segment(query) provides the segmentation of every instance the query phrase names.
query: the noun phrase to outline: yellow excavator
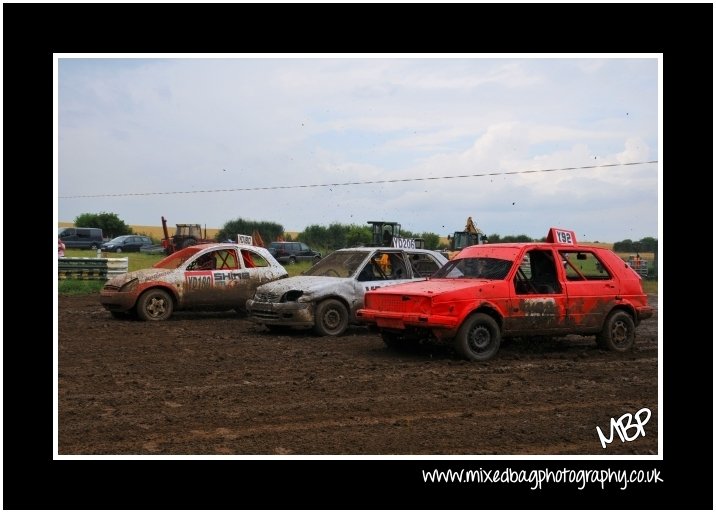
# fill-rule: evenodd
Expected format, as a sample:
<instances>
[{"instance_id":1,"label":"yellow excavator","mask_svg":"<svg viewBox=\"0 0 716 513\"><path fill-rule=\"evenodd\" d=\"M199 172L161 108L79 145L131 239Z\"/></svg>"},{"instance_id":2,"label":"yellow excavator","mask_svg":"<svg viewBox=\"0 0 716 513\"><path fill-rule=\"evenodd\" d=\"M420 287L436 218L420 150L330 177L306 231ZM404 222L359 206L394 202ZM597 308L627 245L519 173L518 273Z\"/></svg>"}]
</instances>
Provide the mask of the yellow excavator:
<instances>
[{"instance_id":1,"label":"yellow excavator","mask_svg":"<svg viewBox=\"0 0 716 513\"><path fill-rule=\"evenodd\" d=\"M448 235L449 249L447 252L447 258L451 259L465 247L478 244L484 244L488 242L487 236L474 224L472 217L468 217L463 231L457 231L452 234L452 236Z\"/></svg>"}]
</instances>

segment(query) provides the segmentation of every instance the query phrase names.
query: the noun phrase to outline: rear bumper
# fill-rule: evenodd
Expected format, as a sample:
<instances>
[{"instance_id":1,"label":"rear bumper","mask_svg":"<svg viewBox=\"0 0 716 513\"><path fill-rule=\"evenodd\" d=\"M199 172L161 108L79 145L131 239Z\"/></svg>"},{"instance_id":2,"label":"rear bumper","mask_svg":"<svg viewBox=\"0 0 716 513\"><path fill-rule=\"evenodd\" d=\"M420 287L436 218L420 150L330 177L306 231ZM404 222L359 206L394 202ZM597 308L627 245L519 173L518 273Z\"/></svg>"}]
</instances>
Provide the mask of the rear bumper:
<instances>
[{"instance_id":1,"label":"rear bumper","mask_svg":"<svg viewBox=\"0 0 716 513\"><path fill-rule=\"evenodd\" d=\"M370 309L359 309L356 314L359 321L368 324L376 324L379 328L404 329L407 327L416 328L442 329L451 330L457 328L458 324L458 319L454 317L398 312L388 312Z\"/></svg>"},{"instance_id":2,"label":"rear bumper","mask_svg":"<svg viewBox=\"0 0 716 513\"><path fill-rule=\"evenodd\" d=\"M654 312L653 308L649 306L645 306L641 307L637 307L636 312L637 320L640 322L644 320L652 317Z\"/></svg>"}]
</instances>

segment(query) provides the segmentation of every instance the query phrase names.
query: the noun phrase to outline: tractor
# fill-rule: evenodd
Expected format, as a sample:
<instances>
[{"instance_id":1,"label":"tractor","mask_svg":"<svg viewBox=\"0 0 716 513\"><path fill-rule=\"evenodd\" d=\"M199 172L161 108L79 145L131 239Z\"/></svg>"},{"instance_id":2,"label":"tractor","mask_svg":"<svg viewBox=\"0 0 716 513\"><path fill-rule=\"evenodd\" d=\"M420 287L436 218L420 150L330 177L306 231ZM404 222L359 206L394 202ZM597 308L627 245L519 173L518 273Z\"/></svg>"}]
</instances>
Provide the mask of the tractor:
<instances>
[{"instance_id":1,"label":"tractor","mask_svg":"<svg viewBox=\"0 0 716 513\"><path fill-rule=\"evenodd\" d=\"M371 246L403 247L424 248L424 239L420 238L403 239L400 234L401 226L398 222L380 221L368 221L368 224L372 225L372 233Z\"/></svg>"},{"instance_id":2,"label":"tractor","mask_svg":"<svg viewBox=\"0 0 716 513\"><path fill-rule=\"evenodd\" d=\"M206 229L202 235L201 225L197 224L177 224L175 234L170 237L168 233L167 223L166 219L162 216L162 225L164 236L162 243L166 255L169 255L178 250L193 245L207 243L213 243L217 241L206 238Z\"/></svg>"},{"instance_id":3,"label":"tractor","mask_svg":"<svg viewBox=\"0 0 716 513\"><path fill-rule=\"evenodd\" d=\"M446 256L451 259L464 248L468 246L480 244L486 244L488 241L487 236L477 227L475 225L471 217L468 217L466 223L465 229L462 231L457 231L448 236L449 245L449 249Z\"/></svg>"}]
</instances>

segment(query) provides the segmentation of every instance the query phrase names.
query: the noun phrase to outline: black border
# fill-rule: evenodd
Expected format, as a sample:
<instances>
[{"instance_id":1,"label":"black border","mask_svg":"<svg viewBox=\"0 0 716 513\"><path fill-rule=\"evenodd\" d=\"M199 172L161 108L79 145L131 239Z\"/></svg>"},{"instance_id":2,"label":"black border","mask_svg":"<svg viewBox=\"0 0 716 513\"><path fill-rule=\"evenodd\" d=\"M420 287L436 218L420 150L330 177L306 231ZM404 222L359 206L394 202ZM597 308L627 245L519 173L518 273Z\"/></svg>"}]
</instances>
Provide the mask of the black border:
<instances>
[{"instance_id":1,"label":"black border","mask_svg":"<svg viewBox=\"0 0 716 513\"><path fill-rule=\"evenodd\" d=\"M699 470L713 453L712 396L713 385L712 344L701 327L705 314L693 306L707 284L700 282L698 295L689 292L691 271L702 266L692 259L694 248L676 253L691 225L703 226L702 217L676 218L714 199L698 197L706 193L703 154L712 154L713 130L699 119L713 112L713 4L54 4L3 4L5 192L16 197L5 203L5 227L16 223L19 208L45 228L52 213L52 52L475 52L664 53L664 206L679 193L689 202L665 218L662 265L681 259L683 276L662 274L667 301L659 305L674 323L678 312L684 323L664 325L664 461L452 461L417 460L255 461L52 461L52 388L51 317L39 313L53 305L28 288L25 273L6 274L4 341L3 509L628 509L713 509L713 464ZM425 485L419 471L425 468L456 468L466 466L487 468L660 469L663 484L630 487L625 491L551 486L535 493L524 486L502 485L483 487L449 484ZM49 252L32 274L52 284L49 268L55 252Z\"/></svg>"}]
</instances>

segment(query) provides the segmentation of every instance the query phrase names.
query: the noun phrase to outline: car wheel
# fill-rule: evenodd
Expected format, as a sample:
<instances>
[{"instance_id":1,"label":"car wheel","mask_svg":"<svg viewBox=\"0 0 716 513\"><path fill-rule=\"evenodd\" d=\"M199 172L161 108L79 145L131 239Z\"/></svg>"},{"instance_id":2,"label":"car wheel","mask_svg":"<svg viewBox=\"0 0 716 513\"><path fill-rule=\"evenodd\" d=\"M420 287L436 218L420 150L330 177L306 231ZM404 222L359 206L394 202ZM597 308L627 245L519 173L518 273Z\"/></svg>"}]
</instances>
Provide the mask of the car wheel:
<instances>
[{"instance_id":1,"label":"car wheel","mask_svg":"<svg viewBox=\"0 0 716 513\"><path fill-rule=\"evenodd\" d=\"M143 293L140 297L137 303L137 314L139 318L145 321L160 321L168 319L172 315L174 306L172 298L168 292L158 288L154 288Z\"/></svg>"},{"instance_id":2,"label":"car wheel","mask_svg":"<svg viewBox=\"0 0 716 513\"><path fill-rule=\"evenodd\" d=\"M314 331L319 335L325 336L328 335L334 336L343 333L347 327L348 323L348 312L343 303L335 299L330 299L322 302L317 306L315 313L315 320Z\"/></svg>"},{"instance_id":3,"label":"car wheel","mask_svg":"<svg viewBox=\"0 0 716 513\"><path fill-rule=\"evenodd\" d=\"M92 243L90 247L90 249L95 250L97 250L99 248L98 244L94 243Z\"/></svg>"},{"instance_id":4,"label":"car wheel","mask_svg":"<svg viewBox=\"0 0 716 513\"><path fill-rule=\"evenodd\" d=\"M296 258L294 257L290 257L288 260L288 264L291 265L295 264L296 262Z\"/></svg>"},{"instance_id":5,"label":"car wheel","mask_svg":"<svg viewBox=\"0 0 716 513\"><path fill-rule=\"evenodd\" d=\"M622 310L618 310L611 313L607 319L601 332L597 337L598 346L617 352L626 352L633 348L635 340L635 326L632 317L626 312Z\"/></svg>"},{"instance_id":6,"label":"car wheel","mask_svg":"<svg viewBox=\"0 0 716 513\"><path fill-rule=\"evenodd\" d=\"M317 263L321 260L321 257L319 256L314 256L312 263L313 264L315 265Z\"/></svg>"},{"instance_id":7,"label":"car wheel","mask_svg":"<svg viewBox=\"0 0 716 513\"><path fill-rule=\"evenodd\" d=\"M122 253L122 249L118 247L118 248L115 249L116 253Z\"/></svg>"},{"instance_id":8,"label":"car wheel","mask_svg":"<svg viewBox=\"0 0 716 513\"><path fill-rule=\"evenodd\" d=\"M459 330L454 342L455 348L460 355L469 360L474 361L484 361L493 357L499 349L501 336L499 327L496 321L490 315L479 313L475 313L468 317L463 323Z\"/></svg>"}]
</instances>

